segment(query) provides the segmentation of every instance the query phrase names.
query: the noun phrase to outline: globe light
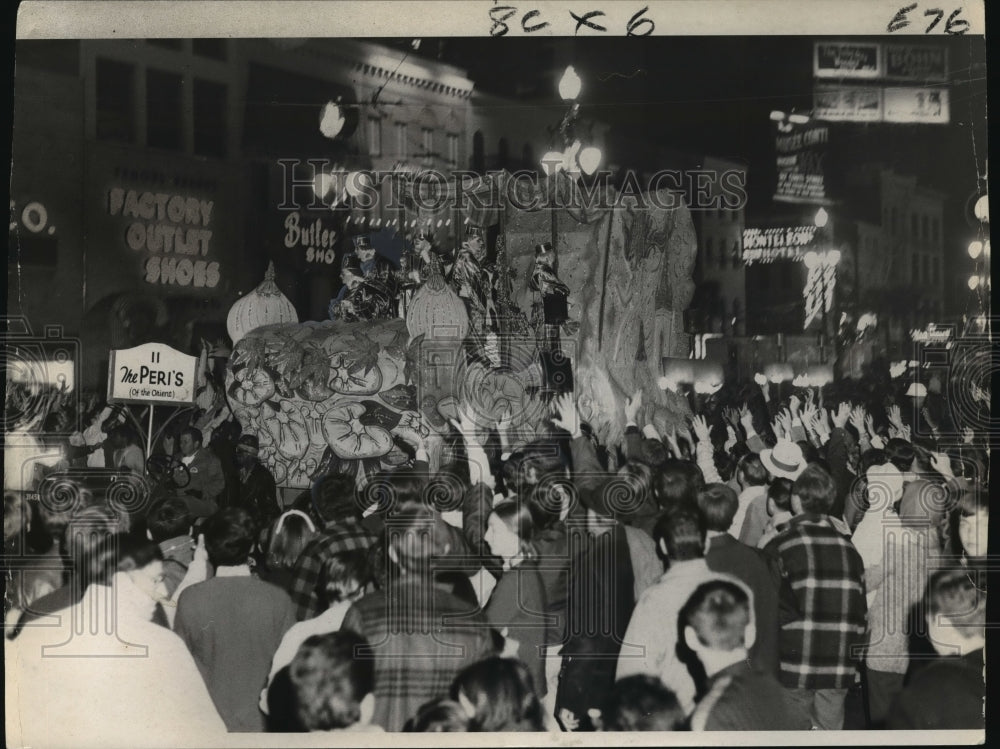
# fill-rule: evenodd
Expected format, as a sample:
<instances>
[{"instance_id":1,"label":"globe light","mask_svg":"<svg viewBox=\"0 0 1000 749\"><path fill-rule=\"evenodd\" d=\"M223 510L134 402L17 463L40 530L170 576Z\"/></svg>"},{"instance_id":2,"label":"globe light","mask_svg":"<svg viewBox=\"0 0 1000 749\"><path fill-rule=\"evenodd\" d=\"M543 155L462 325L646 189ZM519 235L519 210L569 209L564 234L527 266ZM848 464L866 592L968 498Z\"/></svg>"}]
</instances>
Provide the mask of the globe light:
<instances>
[{"instance_id":1,"label":"globe light","mask_svg":"<svg viewBox=\"0 0 1000 749\"><path fill-rule=\"evenodd\" d=\"M976 201L974 208L974 214L979 221L989 223L989 206L988 195L983 195Z\"/></svg>"},{"instance_id":2,"label":"globe light","mask_svg":"<svg viewBox=\"0 0 1000 749\"><path fill-rule=\"evenodd\" d=\"M817 252L813 251L807 251L803 257L803 263L808 270L814 269L819 264L819 256Z\"/></svg>"},{"instance_id":3,"label":"globe light","mask_svg":"<svg viewBox=\"0 0 1000 749\"><path fill-rule=\"evenodd\" d=\"M785 112L778 110L772 110L769 116L771 121L779 122L783 121L785 117Z\"/></svg>"},{"instance_id":4,"label":"globe light","mask_svg":"<svg viewBox=\"0 0 1000 749\"><path fill-rule=\"evenodd\" d=\"M577 99L582 89L582 82L572 65L567 67L558 85L559 94L563 100L570 101Z\"/></svg>"},{"instance_id":5,"label":"globe light","mask_svg":"<svg viewBox=\"0 0 1000 749\"><path fill-rule=\"evenodd\" d=\"M327 196L332 189L336 181L333 175L325 172L318 172L315 177L313 187L316 196L321 200Z\"/></svg>"},{"instance_id":6,"label":"globe light","mask_svg":"<svg viewBox=\"0 0 1000 749\"><path fill-rule=\"evenodd\" d=\"M974 290L978 288L980 284L980 279L978 275L974 275L969 277L968 282L968 287L970 290Z\"/></svg>"},{"instance_id":7,"label":"globe light","mask_svg":"<svg viewBox=\"0 0 1000 749\"><path fill-rule=\"evenodd\" d=\"M563 168L563 163L564 157L562 153L558 151L548 151L542 158L540 162L546 175L549 176L554 176L559 170Z\"/></svg>"},{"instance_id":8,"label":"globe light","mask_svg":"<svg viewBox=\"0 0 1000 749\"><path fill-rule=\"evenodd\" d=\"M343 128L345 121L339 104L331 101L326 104L321 111L320 120L320 132L326 137L331 139L336 138Z\"/></svg>"},{"instance_id":9,"label":"globe light","mask_svg":"<svg viewBox=\"0 0 1000 749\"><path fill-rule=\"evenodd\" d=\"M807 123L810 119L808 115L794 113L790 114L788 118L789 122L796 124L803 124Z\"/></svg>"},{"instance_id":10,"label":"globe light","mask_svg":"<svg viewBox=\"0 0 1000 749\"><path fill-rule=\"evenodd\" d=\"M580 150L578 157L578 161L583 172L589 176L594 174L600 165L602 157L602 153L600 149L596 147L590 146Z\"/></svg>"},{"instance_id":11,"label":"globe light","mask_svg":"<svg viewBox=\"0 0 1000 749\"><path fill-rule=\"evenodd\" d=\"M838 249L834 249L829 251L826 255L826 264L832 267L834 267L838 265L841 259L841 253Z\"/></svg>"},{"instance_id":12,"label":"globe light","mask_svg":"<svg viewBox=\"0 0 1000 749\"><path fill-rule=\"evenodd\" d=\"M352 197L356 198L360 196L365 190L373 185L372 179L370 175L363 172L352 172L347 175L346 184L347 193Z\"/></svg>"},{"instance_id":13,"label":"globe light","mask_svg":"<svg viewBox=\"0 0 1000 749\"><path fill-rule=\"evenodd\" d=\"M976 240L970 243L968 247L968 252L969 256L973 259L977 259L984 250L984 243L980 241Z\"/></svg>"},{"instance_id":14,"label":"globe light","mask_svg":"<svg viewBox=\"0 0 1000 749\"><path fill-rule=\"evenodd\" d=\"M829 215L825 208L820 207L814 217L814 225L818 228L822 228L826 226L829 219Z\"/></svg>"}]
</instances>

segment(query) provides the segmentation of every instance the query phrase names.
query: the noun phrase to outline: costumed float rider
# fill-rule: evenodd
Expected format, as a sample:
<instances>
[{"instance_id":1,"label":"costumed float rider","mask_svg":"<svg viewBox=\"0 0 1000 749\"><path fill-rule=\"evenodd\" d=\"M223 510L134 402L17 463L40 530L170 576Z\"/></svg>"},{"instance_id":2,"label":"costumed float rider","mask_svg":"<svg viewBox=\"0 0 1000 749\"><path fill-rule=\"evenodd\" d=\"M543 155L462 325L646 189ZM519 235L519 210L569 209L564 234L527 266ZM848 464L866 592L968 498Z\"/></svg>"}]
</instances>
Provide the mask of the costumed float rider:
<instances>
[{"instance_id":1,"label":"costumed float rider","mask_svg":"<svg viewBox=\"0 0 1000 749\"><path fill-rule=\"evenodd\" d=\"M449 277L454 261L451 253L446 249L438 247L434 242L434 237L429 223L425 228L421 228L413 240L412 249L404 252L401 258L401 268L398 274L399 282L400 316L405 318L406 311L414 293L426 282L429 275L430 265L432 255L440 259L440 269L445 278Z\"/></svg>"},{"instance_id":2,"label":"costumed float rider","mask_svg":"<svg viewBox=\"0 0 1000 749\"><path fill-rule=\"evenodd\" d=\"M539 335L539 345L546 383L546 388L558 392L564 392L572 388L572 375L569 360L561 353L560 330L569 323L568 304L569 287L557 277L557 259L552 244L546 242L536 245L534 263L529 283L529 288L541 295L541 310L542 314Z\"/></svg>"},{"instance_id":3,"label":"costumed float rider","mask_svg":"<svg viewBox=\"0 0 1000 749\"><path fill-rule=\"evenodd\" d=\"M497 270L495 264L488 260L485 228L471 225L468 229L453 267L450 282L453 288L466 305L470 322L470 336L474 343L473 358L485 359L492 367L500 367L499 342L500 324L496 294Z\"/></svg>"},{"instance_id":4,"label":"costumed float rider","mask_svg":"<svg viewBox=\"0 0 1000 749\"><path fill-rule=\"evenodd\" d=\"M394 300L388 288L374 277L365 278L360 260L357 255L345 255L341 270L341 275L344 285L337 297L331 301L329 308L330 319L351 322L391 318L395 316Z\"/></svg>"}]
</instances>

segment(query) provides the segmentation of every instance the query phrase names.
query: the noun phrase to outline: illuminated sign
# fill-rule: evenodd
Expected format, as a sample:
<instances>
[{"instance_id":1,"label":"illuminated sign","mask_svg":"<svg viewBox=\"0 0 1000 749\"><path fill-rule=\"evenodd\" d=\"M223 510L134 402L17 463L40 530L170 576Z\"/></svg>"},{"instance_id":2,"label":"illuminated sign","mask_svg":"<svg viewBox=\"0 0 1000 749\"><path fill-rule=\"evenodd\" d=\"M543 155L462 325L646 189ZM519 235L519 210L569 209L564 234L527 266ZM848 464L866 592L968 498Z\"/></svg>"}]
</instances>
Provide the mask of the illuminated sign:
<instances>
[{"instance_id":1,"label":"illuminated sign","mask_svg":"<svg viewBox=\"0 0 1000 749\"><path fill-rule=\"evenodd\" d=\"M882 51L879 43L857 42L815 42L813 60L814 76L818 78L857 79L873 79L882 76Z\"/></svg>"},{"instance_id":2,"label":"illuminated sign","mask_svg":"<svg viewBox=\"0 0 1000 749\"><path fill-rule=\"evenodd\" d=\"M749 265L755 262L768 263L778 260L800 260L806 249L813 241L818 227L805 226L769 228L746 228L742 234L743 251L742 256L745 263Z\"/></svg>"},{"instance_id":3,"label":"illuminated sign","mask_svg":"<svg viewBox=\"0 0 1000 749\"><path fill-rule=\"evenodd\" d=\"M931 343L939 343L946 342L951 338L952 330L948 328L939 329L930 324L926 330L917 330L915 329L910 331L911 339L914 342Z\"/></svg>"},{"instance_id":4,"label":"illuminated sign","mask_svg":"<svg viewBox=\"0 0 1000 749\"><path fill-rule=\"evenodd\" d=\"M108 375L108 402L185 405L194 404L194 390L197 362L197 358L176 350L164 344L148 343L131 349L111 351Z\"/></svg>"},{"instance_id":5,"label":"illuminated sign","mask_svg":"<svg viewBox=\"0 0 1000 749\"><path fill-rule=\"evenodd\" d=\"M109 216L134 219L125 229L125 242L131 251L148 253L144 264L144 279L147 283L211 289L218 285L220 278L219 263L209 258L212 236L211 224L214 202L183 194L134 190L114 187L109 190L107 208Z\"/></svg>"}]
</instances>

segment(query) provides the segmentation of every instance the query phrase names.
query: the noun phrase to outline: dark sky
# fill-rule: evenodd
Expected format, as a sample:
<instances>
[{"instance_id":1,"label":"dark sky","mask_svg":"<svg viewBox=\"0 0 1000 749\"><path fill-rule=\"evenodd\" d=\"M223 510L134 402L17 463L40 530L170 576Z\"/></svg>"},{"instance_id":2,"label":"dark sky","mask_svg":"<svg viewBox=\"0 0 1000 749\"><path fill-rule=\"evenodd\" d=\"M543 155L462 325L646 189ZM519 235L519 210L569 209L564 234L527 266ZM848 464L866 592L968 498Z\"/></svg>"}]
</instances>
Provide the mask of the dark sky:
<instances>
[{"instance_id":1,"label":"dark sky","mask_svg":"<svg viewBox=\"0 0 1000 749\"><path fill-rule=\"evenodd\" d=\"M424 40L419 51L465 68L479 88L546 102L557 101L556 84L566 64L572 62L585 82L581 101L583 113L611 124L619 132L641 143L643 138L677 151L693 151L740 159L750 163L751 208L767 202L774 187L772 109L810 111L812 104L812 37L622 37L601 39L537 39L525 38ZM954 214L977 185L976 174L986 168L986 46L982 37L959 37L912 40L946 45L949 50L951 123L947 125L860 124L832 123L830 167L880 161L950 195Z\"/></svg>"}]
</instances>

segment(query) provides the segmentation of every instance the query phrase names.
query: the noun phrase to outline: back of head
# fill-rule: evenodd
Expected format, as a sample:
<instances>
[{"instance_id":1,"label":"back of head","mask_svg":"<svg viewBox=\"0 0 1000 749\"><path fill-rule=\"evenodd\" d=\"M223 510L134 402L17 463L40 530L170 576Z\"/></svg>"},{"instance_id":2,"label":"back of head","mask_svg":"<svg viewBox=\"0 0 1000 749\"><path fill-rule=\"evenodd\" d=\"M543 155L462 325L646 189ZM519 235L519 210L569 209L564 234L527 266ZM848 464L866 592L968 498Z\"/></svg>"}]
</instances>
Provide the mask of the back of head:
<instances>
[{"instance_id":1,"label":"back of head","mask_svg":"<svg viewBox=\"0 0 1000 749\"><path fill-rule=\"evenodd\" d=\"M748 593L739 585L731 581L719 579L704 583L697 588L682 608L679 617L681 632L688 626L693 629L701 645L712 650L731 651L747 645L745 638L747 626L752 623L752 607Z\"/></svg>"},{"instance_id":2,"label":"back of head","mask_svg":"<svg viewBox=\"0 0 1000 749\"><path fill-rule=\"evenodd\" d=\"M654 475L654 484L657 501L662 510L668 510L678 507L695 505L698 491L705 482L697 466L687 461L676 459L667 459Z\"/></svg>"},{"instance_id":3,"label":"back of head","mask_svg":"<svg viewBox=\"0 0 1000 749\"><path fill-rule=\"evenodd\" d=\"M250 514L244 508L233 507L223 509L206 519L202 528L205 539L205 547L210 561L215 567L224 566L236 566L245 564L256 539L256 527Z\"/></svg>"},{"instance_id":4,"label":"back of head","mask_svg":"<svg viewBox=\"0 0 1000 749\"><path fill-rule=\"evenodd\" d=\"M827 514L835 502L837 493L837 486L830 473L819 465L812 464L807 466L800 476L796 479L793 485L793 497L797 497L801 503L803 513Z\"/></svg>"},{"instance_id":5,"label":"back of head","mask_svg":"<svg viewBox=\"0 0 1000 749\"><path fill-rule=\"evenodd\" d=\"M355 595L371 581L372 575L370 561L370 551L365 549L355 549L337 553L325 558L321 564L317 581L317 594L322 604L329 608L331 605L345 601Z\"/></svg>"},{"instance_id":6,"label":"back of head","mask_svg":"<svg viewBox=\"0 0 1000 749\"><path fill-rule=\"evenodd\" d=\"M373 475L365 485L358 500L353 503L353 508L349 510L342 506L337 512L342 516L350 511L356 515L359 511L363 512L373 505L377 507L376 512L386 514L394 512L406 503L423 501L425 497L427 480L426 476L405 468L381 471ZM448 479L439 479L435 488L435 495L441 495L442 486L452 486ZM336 491L345 495L349 488L344 486ZM440 501L448 501L437 496Z\"/></svg>"},{"instance_id":7,"label":"back of head","mask_svg":"<svg viewBox=\"0 0 1000 749\"><path fill-rule=\"evenodd\" d=\"M519 469L516 479L518 485L512 488L516 491L521 491L521 487L527 484L535 484L554 474L563 475L567 467L566 457L560 447L559 441L554 439L540 439L530 442L519 451L518 459Z\"/></svg>"},{"instance_id":8,"label":"back of head","mask_svg":"<svg viewBox=\"0 0 1000 749\"><path fill-rule=\"evenodd\" d=\"M699 492L697 498L697 504L704 518L707 530L719 532L725 532L730 528L739 506L738 496L733 489L723 483L714 483L708 485Z\"/></svg>"},{"instance_id":9,"label":"back of head","mask_svg":"<svg viewBox=\"0 0 1000 749\"><path fill-rule=\"evenodd\" d=\"M289 666L289 676L301 725L308 731L326 731L350 727L362 719L362 700L375 691L374 660L370 658L355 657L355 649L367 646L367 641L355 632L343 629L336 632L310 636L301 646Z\"/></svg>"},{"instance_id":10,"label":"back of head","mask_svg":"<svg viewBox=\"0 0 1000 749\"><path fill-rule=\"evenodd\" d=\"M463 704L470 715L469 731L543 731L543 710L536 694L530 673L518 659L491 657L472 664L461 671L451 685L451 698Z\"/></svg>"},{"instance_id":11,"label":"back of head","mask_svg":"<svg viewBox=\"0 0 1000 749\"><path fill-rule=\"evenodd\" d=\"M404 573L419 574L431 579L431 558L445 556L450 549L451 535L440 514L421 503L412 502L405 505L386 521L385 533L390 556L395 558L395 562Z\"/></svg>"},{"instance_id":12,"label":"back of head","mask_svg":"<svg viewBox=\"0 0 1000 749\"><path fill-rule=\"evenodd\" d=\"M306 514L293 510L284 513L276 520L267 546L267 566L273 570L290 569L294 566L302 552L315 534L315 527Z\"/></svg>"},{"instance_id":13,"label":"back of head","mask_svg":"<svg viewBox=\"0 0 1000 749\"><path fill-rule=\"evenodd\" d=\"M125 537L128 527L116 512L107 505L91 505L75 512L65 529L64 547L72 565L72 581L77 591L82 592L91 583L108 584L117 562L119 543Z\"/></svg>"},{"instance_id":14,"label":"back of head","mask_svg":"<svg viewBox=\"0 0 1000 749\"><path fill-rule=\"evenodd\" d=\"M740 458L736 467L736 475L738 480L745 486L757 486L766 485L768 481L768 473L757 453L750 452Z\"/></svg>"},{"instance_id":15,"label":"back of head","mask_svg":"<svg viewBox=\"0 0 1000 749\"><path fill-rule=\"evenodd\" d=\"M682 507L662 513L654 528L654 539L659 553L665 553L668 563L687 561L703 557L706 532L703 519L697 508Z\"/></svg>"},{"instance_id":16,"label":"back of head","mask_svg":"<svg viewBox=\"0 0 1000 749\"><path fill-rule=\"evenodd\" d=\"M892 438L887 441L885 448L885 452L888 459L899 471L904 473L912 471L914 462L916 455L913 445L908 441L900 438Z\"/></svg>"},{"instance_id":17,"label":"back of head","mask_svg":"<svg viewBox=\"0 0 1000 749\"><path fill-rule=\"evenodd\" d=\"M404 732L465 732L469 730L469 720L463 707L457 702L450 699L441 698L421 706L417 714L408 721L404 728Z\"/></svg>"},{"instance_id":18,"label":"back of head","mask_svg":"<svg viewBox=\"0 0 1000 749\"><path fill-rule=\"evenodd\" d=\"M655 505L653 483L653 469L644 462L629 460L617 471L614 488L607 497L609 505L617 517L627 520L631 518L644 507L649 507L651 502Z\"/></svg>"},{"instance_id":19,"label":"back of head","mask_svg":"<svg viewBox=\"0 0 1000 749\"><path fill-rule=\"evenodd\" d=\"M159 543L189 533L194 522L187 505L182 499L175 497L169 497L153 507L148 515L146 520L147 528L153 540Z\"/></svg>"},{"instance_id":20,"label":"back of head","mask_svg":"<svg viewBox=\"0 0 1000 749\"><path fill-rule=\"evenodd\" d=\"M312 500L315 514L322 519L324 523L331 523L348 517L357 518L360 511L355 496L355 478L349 475L336 473L327 475L315 482L311 491Z\"/></svg>"},{"instance_id":21,"label":"back of head","mask_svg":"<svg viewBox=\"0 0 1000 749\"><path fill-rule=\"evenodd\" d=\"M625 677L616 682L601 711L602 731L675 731L685 718L684 712L673 692L667 688L659 678L645 674Z\"/></svg>"},{"instance_id":22,"label":"back of head","mask_svg":"<svg viewBox=\"0 0 1000 749\"><path fill-rule=\"evenodd\" d=\"M793 482L787 478L777 477L771 483L768 487L767 494L768 499L772 502L776 510L782 512L791 512L791 502L793 486Z\"/></svg>"}]
</instances>

